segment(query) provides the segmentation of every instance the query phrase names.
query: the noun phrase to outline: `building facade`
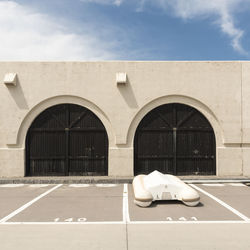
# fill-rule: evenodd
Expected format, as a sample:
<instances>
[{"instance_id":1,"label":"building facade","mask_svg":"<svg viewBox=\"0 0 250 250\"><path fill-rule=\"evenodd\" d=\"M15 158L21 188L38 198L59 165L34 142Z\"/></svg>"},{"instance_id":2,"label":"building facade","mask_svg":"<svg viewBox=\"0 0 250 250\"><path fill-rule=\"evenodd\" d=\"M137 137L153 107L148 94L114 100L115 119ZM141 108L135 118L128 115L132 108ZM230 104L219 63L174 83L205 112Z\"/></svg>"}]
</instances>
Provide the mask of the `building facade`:
<instances>
[{"instance_id":1,"label":"building facade","mask_svg":"<svg viewBox=\"0 0 250 250\"><path fill-rule=\"evenodd\" d=\"M147 173L155 169L168 173L184 175L250 176L250 62L184 62L134 62L119 61L115 62L0 62L0 101L0 177L59 175L90 175L131 176L141 173Z\"/></svg>"}]
</instances>

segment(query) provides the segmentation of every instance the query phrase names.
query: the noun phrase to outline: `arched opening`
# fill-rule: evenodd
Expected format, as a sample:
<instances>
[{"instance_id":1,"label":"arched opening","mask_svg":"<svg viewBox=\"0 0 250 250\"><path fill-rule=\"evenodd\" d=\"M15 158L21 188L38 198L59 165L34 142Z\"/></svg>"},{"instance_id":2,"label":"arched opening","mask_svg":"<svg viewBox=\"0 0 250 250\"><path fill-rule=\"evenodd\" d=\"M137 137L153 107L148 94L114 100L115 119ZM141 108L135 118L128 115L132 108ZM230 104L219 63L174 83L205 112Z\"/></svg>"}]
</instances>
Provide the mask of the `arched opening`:
<instances>
[{"instance_id":1,"label":"arched opening","mask_svg":"<svg viewBox=\"0 0 250 250\"><path fill-rule=\"evenodd\" d=\"M147 174L155 170L176 175L216 175L216 146L215 135L212 127L204 115L194 108L187 105L176 103L162 105L156 108L151 111L142 119L137 128L134 140L134 175Z\"/></svg>"},{"instance_id":2,"label":"arched opening","mask_svg":"<svg viewBox=\"0 0 250 250\"><path fill-rule=\"evenodd\" d=\"M74 176L79 175L83 176L108 175L108 139L105 127L97 116L93 112L86 108L75 104L60 104L51 107L42 112L33 122L28 131L26 138L26 176L62 176L66 175Z\"/></svg>"}]
</instances>

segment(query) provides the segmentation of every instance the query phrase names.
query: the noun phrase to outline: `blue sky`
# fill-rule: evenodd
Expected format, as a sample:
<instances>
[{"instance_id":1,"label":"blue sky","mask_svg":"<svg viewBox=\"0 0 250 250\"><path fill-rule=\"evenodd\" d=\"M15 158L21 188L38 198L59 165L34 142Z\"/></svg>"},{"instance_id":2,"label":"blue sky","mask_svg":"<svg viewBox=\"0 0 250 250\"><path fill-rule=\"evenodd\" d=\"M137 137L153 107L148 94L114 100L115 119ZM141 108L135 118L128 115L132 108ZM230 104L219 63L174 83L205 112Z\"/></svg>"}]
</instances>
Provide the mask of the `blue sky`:
<instances>
[{"instance_id":1,"label":"blue sky","mask_svg":"<svg viewBox=\"0 0 250 250\"><path fill-rule=\"evenodd\" d=\"M47 61L70 60L181 60L250 60L250 0L121 0L26 0L0 1L0 32L1 36L0 43L0 61L20 60L24 61L43 60Z\"/></svg>"}]
</instances>

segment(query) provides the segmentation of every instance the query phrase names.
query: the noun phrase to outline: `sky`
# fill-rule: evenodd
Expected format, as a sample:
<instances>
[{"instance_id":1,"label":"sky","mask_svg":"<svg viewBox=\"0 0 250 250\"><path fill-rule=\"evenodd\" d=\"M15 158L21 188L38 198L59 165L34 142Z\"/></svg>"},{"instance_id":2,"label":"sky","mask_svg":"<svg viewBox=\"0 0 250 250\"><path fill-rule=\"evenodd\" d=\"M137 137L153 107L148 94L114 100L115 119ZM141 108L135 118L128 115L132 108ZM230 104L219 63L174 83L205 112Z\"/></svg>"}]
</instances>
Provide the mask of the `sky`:
<instances>
[{"instance_id":1,"label":"sky","mask_svg":"<svg viewBox=\"0 0 250 250\"><path fill-rule=\"evenodd\" d=\"M0 0L0 61L87 61L120 60L178 60L250 60L250 0L109 0L16 0L10 1Z\"/></svg>"}]
</instances>

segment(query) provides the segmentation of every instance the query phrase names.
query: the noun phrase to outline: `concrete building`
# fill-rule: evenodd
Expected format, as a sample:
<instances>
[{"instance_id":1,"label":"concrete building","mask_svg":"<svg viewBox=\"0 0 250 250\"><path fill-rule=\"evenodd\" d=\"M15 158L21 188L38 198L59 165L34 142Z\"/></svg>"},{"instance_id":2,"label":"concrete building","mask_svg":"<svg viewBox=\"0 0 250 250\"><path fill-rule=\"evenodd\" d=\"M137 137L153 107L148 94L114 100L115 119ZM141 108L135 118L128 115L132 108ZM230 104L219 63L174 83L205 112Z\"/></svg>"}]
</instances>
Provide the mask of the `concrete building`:
<instances>
[{"instance_id":1,"label":"concrete building","mask_svg":"<svg viewBox=\"0 0 250 250\"><path fill-rule=\"evenodd\" d=\"M34 175L92 175L131 176L156 169L166 172L182 175L250 176L250 62L186 62L0 62L0 69L0 143L0 176L7 177Z\"/></svg>"}]
</instances>

